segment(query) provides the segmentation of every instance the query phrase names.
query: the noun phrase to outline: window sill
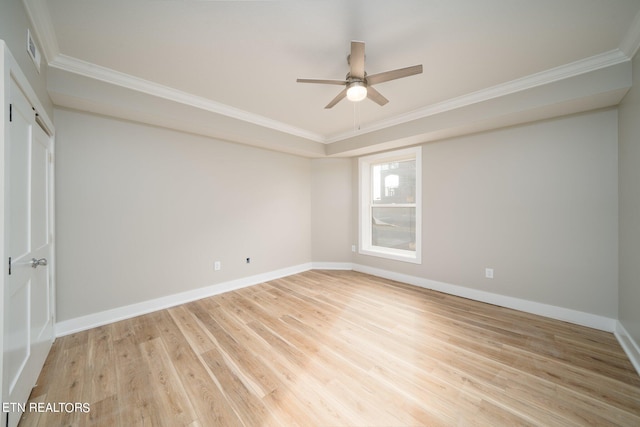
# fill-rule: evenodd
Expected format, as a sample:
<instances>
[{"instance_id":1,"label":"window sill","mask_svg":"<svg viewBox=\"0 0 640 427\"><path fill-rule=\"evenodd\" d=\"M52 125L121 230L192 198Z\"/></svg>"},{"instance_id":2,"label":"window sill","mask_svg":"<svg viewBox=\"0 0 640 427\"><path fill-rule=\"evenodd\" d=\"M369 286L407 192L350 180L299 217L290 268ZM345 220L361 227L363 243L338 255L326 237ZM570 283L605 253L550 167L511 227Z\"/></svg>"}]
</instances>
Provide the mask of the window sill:
<instances>
[{"instance_id":1,"label":"window sill","mask_svg":"<svg viewBox=\"0 0 640 427\"><path fill-rule=\"evenodd\" d=\"M361 248L358 253L362 255L372 256L400 261L405 262L417 264L421 264L421 260L417 253L418 252L394 249L379 247L370 247L366 248Z\"/></svg>"}]
</instances>

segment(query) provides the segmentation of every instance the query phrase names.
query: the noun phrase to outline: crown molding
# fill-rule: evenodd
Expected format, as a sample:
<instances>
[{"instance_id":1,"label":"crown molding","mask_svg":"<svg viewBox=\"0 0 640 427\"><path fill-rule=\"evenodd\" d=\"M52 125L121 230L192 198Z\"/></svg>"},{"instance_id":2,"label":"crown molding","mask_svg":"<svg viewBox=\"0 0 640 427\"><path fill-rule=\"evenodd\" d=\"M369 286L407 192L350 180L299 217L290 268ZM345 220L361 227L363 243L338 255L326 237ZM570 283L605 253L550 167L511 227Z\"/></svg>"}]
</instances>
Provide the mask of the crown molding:
<instances>
[{"instance_id":1,"label":"crown molding","mask_svg":"<svg viewBox=\"0 0 640 427\"><path fill-rule=\"evenodd\" d=\"M365 125L361 129L327 136L290 125L198 96L61 54L46 0L22 0L36 35L42 47L45 58L49 65L64 71L104 82L197 108L324 144L330 144L379 130L435 115L558 81L631 60L640 47L640 11L635 17L625 36L617 49L501 84L427 106L392 118Z\"/></svg>"},{"instance_id":2,"label":"crown molding","mask_svg":"<svg viewBox=\"0 0 640 427\"><path fill-rule=\"evenodd\" d=\"M640 12L638 12L635 17L625 37L622 41L620 45L620 50L631 59L632 59L638 51L640 47Z\"/></svg>"},{"instance_id":3,"label":"crown molding","mask_svg":"<svg viewBox=\"0 0 640 427\"><path fill-rule=\"evenodd\" d=\"M357 131L350 131L328 137L299 128L201 97L71 57L60 53L49 63L50 67L81 76L111 84L232 118L320 143L329 144L390 127L463 108L475 104L517 93L630 61L630 57L618 48L607 52L481 90L447 100L385 120L368 125Z\"/></svg>"},{"instance_id":4,"label":"crown molding","mask_svg":"<svg viewBox=\"0 0 640 427\"><path fill-rule=\"evenodd\" d=\"M317 142L324 143L326 138L318 134L274 120L195 95L120 72L84 61L59 53L53 60L49 62L49 66L60 70L107 83L190 106L250 123Z\"/></svg>"},{"instance_id":5,"label":"crown molding","mask_svg":"<svg viewBox=\"0 0 640 427\"><path fill-rule=\"evenodd\" d=\"M42 48L46 62L49 63L59 55L60 51L50 13L45 0L22 0L23 4L33 27L33 32L35 33Z\"/></svg>"},{"instance_id":6,"label":"crown molding","mask_svg":"<svg viewBox=\"0 0 640 427\"><path fill-rule=\"evenodd\" d=\"M334 135L326 140L328 144L382 129L458 109L471 105L556 82L572 77L612 66L630 60L626 54L618 48L610 51L537 73L484 89L444 101L366 126L358 131L350 131Z\"/></svg>"}]
</instances>

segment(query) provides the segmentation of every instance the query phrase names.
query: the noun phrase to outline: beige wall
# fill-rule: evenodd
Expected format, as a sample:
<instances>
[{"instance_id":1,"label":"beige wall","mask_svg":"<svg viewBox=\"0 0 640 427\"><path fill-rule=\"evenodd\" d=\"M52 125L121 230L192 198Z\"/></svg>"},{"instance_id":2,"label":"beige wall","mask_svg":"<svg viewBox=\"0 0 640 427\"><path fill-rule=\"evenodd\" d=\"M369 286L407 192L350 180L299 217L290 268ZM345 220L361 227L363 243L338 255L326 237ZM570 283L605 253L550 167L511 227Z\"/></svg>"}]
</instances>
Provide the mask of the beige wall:
<instances>
[{"instance_id":1,"label":"beige wall","mask_svg":"<svg viewBox=\"0 0 640 427\"><path fill-rule=\"evenodd\" d=\"M27 27L31 30L32 37L36 38L21 0L1 0L0 11L0 39L4 40L12 54L16 60L20 68L27 78L50 118L53 118L53 108L52 103L46 90L46 80L47 66L42 49L42 45L38 44L38 47L41 53L42 59L40 74L37 70L26 49L27 33Z\"/></svg>"},{"instance_id":2,"label":"beige wall","mask_svg":"<svg viewBox=\"0 0 640 427\"><path fill-rule=\"evenodd\" d=\"M422 266L356 254L353 259L359 264L503 295L613 318L617 317L618 222L617 157L617 110L607 110L545 121L427 144L423 145L423 243ZM484 267L494 268L495 279L484 279ZM353 188L357 190L357 174L353 173Z\"/></svg>"},{"instance_id":3,"label":"beige wall","mask_svg":"<svg viewBox=\"0 0 640 427\"><path fill-rule=\"evenodd\" d=\"M357 161L353 159L307 159L113 119L60 109L55 116L58 133L57 176L58 267L58 317L60 321L230 280L310 262L351 262L513 297L615 318L618 310L618 263L617 110L594 112L427 144L423 147L424 181L424 249L422 266L351 254L351 244L357 243ZM484 279L484 267L495 268L495 279ZM221 260L223 271L213 272L212 261ZM248 255L253 264L243 264Z\"/></svg>"},{"instance_id":4,"label":"beige wall","mask_svg":"<svg viewBox=\"0 0 640 427\"><path fill-rule=\"evenodd\" d=\"M56 108L57 147L56 182L58 322L69 319L235 279L311 262L310 223L310 160L303 158L139 124ZM215 260L222 261L222 270L216 273L212 267ZM251 264L245 264L245 257L251 257Z\"/></svg>"},{"instance_id":5,"label":"beige wall","mask_svg":"<svg viewBox=\"0 0 640 427\"><path fill-rule=\"evenodd\" d=\"M619 272L620 276L619 289L619 320L636 344L640 346L640 169L640 55L636 54L633 64L633 80L635 84L623 100L619 108L619 144L620 156L619 160L620 202L620 245L619 249L620 259Z\"/></svg>"},{"instance_id":6,"label":"beige wall","mask_svg":"<svg viewBox=\"0 0 640 427\"><path fill-rule=\"evenodd\" d=\"M352 253L351 246L356 242L352 237L352 206L351 175L352 171L350 159L315 159L311 161L312 175L311 198L311 224L312 258L313 262L351 262Z\"/></svg>"}]
</instances>

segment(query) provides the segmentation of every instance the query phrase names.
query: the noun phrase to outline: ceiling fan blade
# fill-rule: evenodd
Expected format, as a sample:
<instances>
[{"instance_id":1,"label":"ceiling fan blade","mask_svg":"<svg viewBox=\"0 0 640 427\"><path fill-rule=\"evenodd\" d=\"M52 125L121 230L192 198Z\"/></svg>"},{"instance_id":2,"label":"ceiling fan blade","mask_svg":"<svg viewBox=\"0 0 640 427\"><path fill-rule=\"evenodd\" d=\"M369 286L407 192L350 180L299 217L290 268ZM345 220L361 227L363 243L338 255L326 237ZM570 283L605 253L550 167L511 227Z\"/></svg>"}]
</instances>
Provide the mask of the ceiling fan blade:
<instances>
[{"instance_id":1,"label":"ceiling fan blade","mask_svg":"<svg viewBox=\"0 0 640 427\"><path fill-rule=\"evenodd\" d=\"M299 83L310 83L323 84L342 85L346 85L347 83L346 81L342 80L338 80L316 79L297 79L296 81Z\"/></svg>"},{"instance_id":2,"label":"ceiling fan blade","mask_svg":"<svg viewBox=\"0 0 640 427\"><path fill-rule=\"evenodd\" d=\"M336 105L338 102L345 98L347 93L347 89L346 88L340 92L330 103L325 106L325 109L329 109Z\"/></svg>"},{"instance_id":3,"label":"ceiling fan blade","mask_svg":"<svg viewBox=\"0 0 640 427\"><path fill-rule=\"evenodd\" d=\"M380 94L377 90L370 86L368 86L367 89L367 97L378 104L378 105L382 106L389 102L384 96Z\"/></svg>"},{"instance_id":4,"label":"ceiling fan blade","mask_svg":"<svg viewBox=\"0 0 640 427\"><path fill-rule=\"evenodd\" d=\"M352 41L351 44L351 52L349 56L350 72L350 77L358 79L364 79L365 75L365 46L364 42Z\"/></svg>"},{"instance_id":5,"label":"ceiling fan blade","mask_svg":"<svg viewBox=\"0 0 640 427\"><path fill-rule=\"evenodd\" d=\"M423 65L418 65L394 70L380 73L369 76L367 76L366 81L369 86L380 83L401 78L407 77L412 75L419 74L423 72Z\"/></svg>"}]
</instances>

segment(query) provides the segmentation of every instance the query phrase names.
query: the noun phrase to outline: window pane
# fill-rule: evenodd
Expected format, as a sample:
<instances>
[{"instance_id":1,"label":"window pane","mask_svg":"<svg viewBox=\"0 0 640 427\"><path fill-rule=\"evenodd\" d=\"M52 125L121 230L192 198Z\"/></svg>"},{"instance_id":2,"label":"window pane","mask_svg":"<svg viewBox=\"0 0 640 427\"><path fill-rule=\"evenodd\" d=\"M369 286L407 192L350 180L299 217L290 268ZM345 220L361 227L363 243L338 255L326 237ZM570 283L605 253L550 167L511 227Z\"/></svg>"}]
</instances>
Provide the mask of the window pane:
<instances>
[{"instance_id":1,"label":"window pane","mask_svg":"<svg viewBox=\"0 0 640 427\"><path fill-rule=\"evenodd\" d=\"M372 245L377 246L414 251L416 248L416 235L415 226L416 220L415 215L416 209L412 207L372 207Z\"/></svg>"},{"instance_id":2,"label":"window pane","mask_svg":"<svg viewBox=\"0 0 640 427\"><path fill-rule=\"evenodd\" d=\"M372 166L372 198L373 204L400 204L415 203L416 173L416 164L415 160L400 161L376 164Z\"/></svg>"},{"instance_id":3,"label":"window pane","mask_svg":"<svg viewBox=\"0 0 640 427\"><path fill-rule=\"evenodd\" d=\"M421 249L421 210L421 176L422 154L421 147L413 147L394 151L375 154L358 159L360 184L359 199L359 254L421 264L422 260Z\"/></svg>"}]
</instances>

